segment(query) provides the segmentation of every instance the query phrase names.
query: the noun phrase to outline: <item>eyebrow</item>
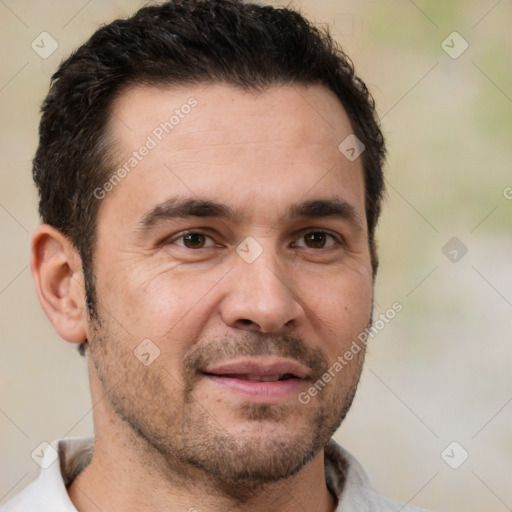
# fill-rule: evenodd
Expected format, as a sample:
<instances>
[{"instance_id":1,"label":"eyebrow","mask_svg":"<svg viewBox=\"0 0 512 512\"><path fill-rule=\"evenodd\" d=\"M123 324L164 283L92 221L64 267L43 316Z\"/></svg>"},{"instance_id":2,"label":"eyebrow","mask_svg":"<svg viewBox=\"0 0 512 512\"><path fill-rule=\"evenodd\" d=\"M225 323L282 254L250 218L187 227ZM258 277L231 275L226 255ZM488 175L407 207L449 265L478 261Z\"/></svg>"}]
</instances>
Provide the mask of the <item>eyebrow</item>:
<instances>
[{"instance_id":1,"label":"eyebrow","mask_svg":"<svg viewBox=\"0 0 512 512\"><path fill-rule=\"evenodd\" d=\"M149 231L158 224L178 218L198 217L207 218L220 218L235 222L242 222L247 216L223 203L208 199L171 197L145 213L137 224L137 230L143 234ZM281 218L319 218L332 217L349 221L361 230L363 226L363 222L355 207L349 203L339 198L331 198L329 199L315 199L292 204Z\"/></svg>"},{"instance_id":2,"label":"eyebrow","mask_svg":"<svg viewBox=\"0 0 512 512\"><path fill-rule=\"evenodd\" d=\"M291 206L288 211L288 216L292 218L298 217L313 218L333 217L348 221L361 228L363 224L361 217L354 206L344 200L334 198L332 199L316 199L299 203Z\"/></svg>"}]
</instances>

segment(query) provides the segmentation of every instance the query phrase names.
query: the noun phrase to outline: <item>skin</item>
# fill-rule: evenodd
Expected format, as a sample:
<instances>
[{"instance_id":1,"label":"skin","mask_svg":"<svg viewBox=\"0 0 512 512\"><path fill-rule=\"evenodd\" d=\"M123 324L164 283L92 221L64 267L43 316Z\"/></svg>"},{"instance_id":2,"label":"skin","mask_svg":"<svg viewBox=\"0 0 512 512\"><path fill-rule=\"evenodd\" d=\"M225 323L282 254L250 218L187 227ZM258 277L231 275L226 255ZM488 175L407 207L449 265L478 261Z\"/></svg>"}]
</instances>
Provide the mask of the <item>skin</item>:
<instances>
[{"instance_id":1,"label":"skin","mask_svg":"<svg viewBox=\"0 0 512 512\"><path fill-rule=\"evenodd\" d=\"M310 372L298 391L306 391L367 326L371 316L373 284L365 213L362 159L351 162L340 153L337 146L353 131L340 101L324 86L275 86L259 94L220 84L187 88L137 87L125 91L114 103L108 132L120 167L146 140L147 136L192 96L198 104L100 203L94 265L100 322L90 320L86 307L80 258L68 239L50 226L42 225L33 234L31 266L41 304L61 337L76 344L88 339L88 362L96 439L92 461L67 490L79 512L103 510L244 511L333 511L337 502L325 485L323 448L346 414L356 389L364 357L363 350L306 406L294 395L274 404L256 403L215 385L199 371L202 365L248 356L269 360L281 356L301 362ZM196 217L167 218L141 230L141 221L156 206L174 197L219 201L238 213L238 218ZM349 203L353 216L289 216L290 205L305 201L334 199ZM141 363L133 351L144 340L149 338L161 353L148 367ZM250 264L235 249L250 235L263 252ZM192 230L200 235L182 238L186 230Z\"/></svg>"}]
</instances>

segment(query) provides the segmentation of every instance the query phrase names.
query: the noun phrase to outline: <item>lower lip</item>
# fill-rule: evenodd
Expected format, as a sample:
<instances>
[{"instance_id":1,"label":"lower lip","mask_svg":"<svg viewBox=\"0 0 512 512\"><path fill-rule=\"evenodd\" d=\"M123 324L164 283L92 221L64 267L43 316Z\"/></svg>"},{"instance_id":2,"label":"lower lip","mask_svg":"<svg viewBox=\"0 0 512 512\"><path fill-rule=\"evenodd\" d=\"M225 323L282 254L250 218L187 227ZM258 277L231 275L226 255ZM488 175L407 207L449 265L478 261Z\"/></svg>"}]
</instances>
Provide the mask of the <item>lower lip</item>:
<instances>
[{"instance_id":1,"label":"lower lip","mask_svg":"<svg viewBox=\"0 0 512 512\"><path fill-rule=\"evenodd\" d=\"M251 401L258 403L267 404L276 403L297 395L305 382L303 379L296 378L280 381L269 381L271 382L256 381L211 375L204 375L208 380Z\"/></svg>"}]
</instances>

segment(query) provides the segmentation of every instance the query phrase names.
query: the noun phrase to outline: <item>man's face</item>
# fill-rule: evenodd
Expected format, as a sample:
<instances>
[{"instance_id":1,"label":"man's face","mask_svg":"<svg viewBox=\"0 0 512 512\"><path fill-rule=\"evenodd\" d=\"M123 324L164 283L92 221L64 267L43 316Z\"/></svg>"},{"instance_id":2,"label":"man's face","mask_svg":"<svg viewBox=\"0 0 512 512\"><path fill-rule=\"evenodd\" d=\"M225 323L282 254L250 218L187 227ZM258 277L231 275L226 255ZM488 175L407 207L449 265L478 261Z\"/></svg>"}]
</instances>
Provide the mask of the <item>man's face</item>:
<instances>
[{"instance_id":1,"label":"man's face","mask_svg":"<svg viewBox=\"0 0 512 512\"><path fill-rule=\"evenodd\" d=\"M89 324L90 356L112 411L172 464L196 467L227 482L276 480L294 474L326 444L347 411L356 388L364 355L363 350L305 405L297 397L312 386L369 324L372 301L372 278L364 202L362 159L348 160L337 147L352 131L348 118L336 97L322 86L284 86L256 94L219 84L185 89L131 88L114 103L109 129L118 165L130 171L101 201L94 264L100 322ZM161 124L167 121L178 111L167 134Z\"/></svg>"}]
</instances>

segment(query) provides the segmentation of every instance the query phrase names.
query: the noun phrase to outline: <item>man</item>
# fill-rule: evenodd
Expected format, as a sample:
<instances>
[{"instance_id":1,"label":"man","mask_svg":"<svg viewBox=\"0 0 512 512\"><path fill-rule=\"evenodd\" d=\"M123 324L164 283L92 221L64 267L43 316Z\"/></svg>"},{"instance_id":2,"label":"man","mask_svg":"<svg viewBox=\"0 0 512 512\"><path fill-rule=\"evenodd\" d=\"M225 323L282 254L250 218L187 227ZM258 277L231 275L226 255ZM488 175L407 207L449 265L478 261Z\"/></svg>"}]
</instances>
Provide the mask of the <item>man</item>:
<instances>
[{"instance_id":1,"label":"man","mask_svg":"<svg viewBox=\"0 0 512 512\"><path fill-rule=\"evenodd\" d=\"M317 512L418 511L373 493L365 474L354 458L330 439L351 406L363 364L365 344L361 336L371 324L373 286L377 265L374 237L383 191L384 144L370 95L343 52L295 11L229 0L178 0L140 10L134 17L104 26L60 66L45 100L33 173L40 195L40 213L44 223L33 234L31 265L39 300L59 335L87 355L94 414L95 438L58 440L47 449L40 477L4 507L6 511L256 511L267 510Z\"/></svg>"}]
</instances>

